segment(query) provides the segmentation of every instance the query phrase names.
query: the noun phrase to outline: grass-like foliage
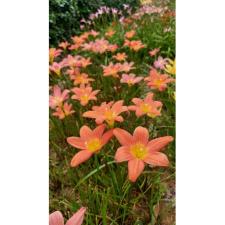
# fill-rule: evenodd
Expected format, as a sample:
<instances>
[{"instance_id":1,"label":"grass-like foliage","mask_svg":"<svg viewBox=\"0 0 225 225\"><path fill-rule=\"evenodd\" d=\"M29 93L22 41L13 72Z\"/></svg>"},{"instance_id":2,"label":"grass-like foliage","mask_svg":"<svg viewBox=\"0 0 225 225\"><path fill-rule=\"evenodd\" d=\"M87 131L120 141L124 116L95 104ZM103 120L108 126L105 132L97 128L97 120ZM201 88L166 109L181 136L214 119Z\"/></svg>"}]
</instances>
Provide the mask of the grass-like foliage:
<instances>
[{"instance_id":1,"label":"grass-like foliage","mask_svg":"<svg viewBox=\"0 0 225 225\"><path fill-rule=\"evenodd\" d=\"M69 225L75 220L74 224L103 225L170 225L175 224L175 124L175 24L174 1L157 1L153 4L144 5L134 12L129 6L124 6L125 15L107 8L101 8L100 14L93 17L90 23L83 22L83 33L78 36L72 36L70 40L62 42L55 48L49 49L50 117L49 115L50 143L50 212L60 211L51 216L53 225L55 220L63 220L62 214Z\"/></svg>"}]
</instances>

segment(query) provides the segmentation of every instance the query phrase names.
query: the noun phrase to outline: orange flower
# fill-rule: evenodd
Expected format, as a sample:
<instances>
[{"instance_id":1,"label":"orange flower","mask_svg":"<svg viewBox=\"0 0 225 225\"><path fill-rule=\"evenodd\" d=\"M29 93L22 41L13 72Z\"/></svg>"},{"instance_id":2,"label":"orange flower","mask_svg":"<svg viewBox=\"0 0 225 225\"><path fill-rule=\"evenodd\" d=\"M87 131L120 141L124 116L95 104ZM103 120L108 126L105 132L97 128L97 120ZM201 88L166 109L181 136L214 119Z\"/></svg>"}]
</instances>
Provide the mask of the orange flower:
<instances>
[{"instance_id":1,"label":"orange flower","mask_svg":"<svg viewBox=\"0 0 225 225\"><path fill-rule=\"evenodd\" d=\"M158 70L153 69L151 70L150 71L149 76L143 80L147 81L147 84L150 88L155 89L159 89L157 90L162 91L166 89L167 88L167 84L176 81L172 78L171 78L166 74L161 74L156 71Z\"/></svg>"},{"instance_id":2,"label":"orange flower","mask_svg":"<svg viewBox=\"0 0 225 225\"><path fill-rule=\"evenodd\" d=\"M128 109L134 111L136 111L136 116L139 117L146 114L148 116L153 118L157 116L160 116L160 112L162 107L162 103L159 101L154 101L153 98L154 94L152 93L148 93L144 100L143 100L139 98L133 98L132 101L135 105L129 106Z\"/></svg>"},{"instance_id":3,"label":"orange flower","mask_svg":"<svg viewBox=\"0 0 225 225\"><path fill-rule=\"evenodd\" d=\"M110 64L107 66L102 65L103 69L103 76L109 76L118 77L118 74L121 70L121 64L115 63L117 64L113 64L111 61Z\"/></svg>"},{"instance_id":4,"label":"orange flower","mask_svg":"<svg viewBox=\"0 0 225 225\"><path fill-rule=\"evenodd\" d=\"M141 50L140 49L145 47L144 43L143 45L142 42L139 40L135 40L129 41L131 40L125 40L124 46L127 46L131 49L135 51Z\"/></svg>"},{"instance_id":5,"label":"orange flower","mask_svg":"<svg viewBox=\"0 0 225 225\"><path fill-rule=\"evenodd\" d=\"M113 135L112 129L103 134L104 131L106 127L104 124L101 125L92 130L87 126L82 126L80 130L80 137L69 137L67 138L67 142L71 145L76 148L81 149L72 159L71 162L71 167L75 167L82 163L86 161L94 154L100 151L105 144L110 140Z\"/></svg>"},{"instance_id":6,"label":"orange flower","mask_svg":"<svg viewBox=\"0 0 225 225\"><path fill-rule=\"evenodd\" d=\"M67 98L68 100L68 96L69 90L66 89L62 92L59 86L57 85L56 84L53 88L53 95L50 95L49 100L49 106L53 109L57 107L61 107L63 103Z\"/></svg>"},{"instance_id":7,"label":"orange flower","mask_svg":"<svg viewBox=\"0 0 225 225\"><path fill-rule=\"evenodd\" d=\"M83 84L80 88L75 87L70 91L74 92L74 96L73 94L72 99L79 100L82 106L83 106L87 105L90 100L97 100L96 95L100 90L96 90L92 92L92 87L88 86L85 87Z\"/></svg>"},{"instance_id":8,"label":"orange flower","mask_svg":"<svg viewBox=\"0 0 225 225\"><path fill-rule=\"evenodd\" d=\"M66 223L65 225L80 225L82 224L84 219L84 215L86 211L86 209L85 207L81 207ZM64 225L64 220L63 216L60 211L56 211L52 213L49 216L49 225Z\"/></svg>"},{"instance_id":9,"label":"orange flower","mask_svg":"<svg viewBox=\"0 0 225 225\"><path fill-rule=\"evenodd\" d=\"M66 40L65 42L61 42L59 45L59 47L60 47L65 50L65 48L66 50L69 45L69 44Z\"/></svg>"},{"instance_id":10,"label":"orange flower","mask_svg":"<svg viewBox=\"0 0 225 225\"><path fill-rule=\"evenodd\" d=\"M126 53L118 53L112 57L119 61L124 61L127 57Z\"/></svg>"},{"instance_id":11,"label":"orange flower","mask_svg":"<svg viewBox=\"0 0 225 225\"><path fill-rule=\"evenodd\" d=\"M52 63L56 57L60 55L62 51L61 49L51 48L49 50L49 61L51 65Z\"/></svg>"},{"instance_id":12,"label":"orange flower","mask_svg":"<svg viewBox=\"0 0 225 225\"><path fill-rule=\"evenodd\" d=\"M91 118L95 119L95 120L97 124L102 124L105 120L111 128L112 126L113 128L115 121L122 122L124 120L122 116L118 116L123 112L124 112L128 110L126 106L123 106L123 100L121 100L114 103L113 101L112 101L108 103L104 102L99 106L93 106L92 109L94 111L88 111L83 114L83 117Z\"/></svg>"},{"instance_id":13,"label":"orange flower","mask_svg":"<svg viewBox=\"0 0 225 225\"><path fill-rule=\"evenodd\" d=\"M113 52L119 47L116 44L112 45L113 44L109 44L109 42L103 38L99 39L94 40L96 41L92 41L88 43L83 44L82 47L83 45L83 50L91 51L95 53L102 53L100 54L107 52L105 51L109 51Z\"/></svg>"},{"instance_id":14,"label":"orange flower","mask_svg":"<svg viewBox=\"0 0 225 225\"><path fill-rule=\"evenodd\" d=\"M72 114L76 111L72 110L72 104L68 104L67 102L65 103L64 103L62 107L57 107L55 112L52 114L55 116L60 118L58 119L63 119L67 116Z\"/></svg>"},{"instance_id":15,"label":"orange flower","mask_svg":"<svg viewBox=\"0 0 225 225\"><path fill-rule=\"evenodd\" d=\"M106 37L112 37L115 33L115 32L111 27L105 34Z\"/></svg>"},{"instance_id":16,"label":"orange flower","mask_svg":"<svg viewBox=\"0 0 225 225\"><path fill-rule=\"evenodd\" d=\"M117 44L112 44L108 45L108 46L107 50L111 52L115 52L118 48Z\"/></svg>"},{"instance_id":17,"label":"orange flower","mask_svg":"<svg viewBox=\"0 0 225 225\"><path fill-rule=\"evenodd\" d=\"M95 80L91 78L89 78L88 74L84 73L80 73L76 75L70 77L73 81L74 79L74 85L81 85L88 84L93 81Z\"/></svg>"},{"instance_id":18,"label":"orange flower","mask_svg":"<svg viewBox=\"0 0 225 225\"><path fill-rule=\"evenodd\" d=\"M136 32L134 30L130 30L132 31L129 31L125 33L125 37L129 39L133 37L134 36Z\"/></svg>"},{"instance_id":19,"label":"orange flower","mask_svg":"<svg viewBox=\"0 0 225 225\"><path fill-rule=\"evenodd\" d=\"M70 55L68 55L67 58L66 58L62 61L64 65L64 66L75 67L80 67L85 68L89 65L92 64L91 59L90 61L90 56L89 58L85 58L79 55L74 56L74 57Z\"/></svg>"},{"instance_id":20,"label":"orange flower","mask_svg":"<svg viewBox=\"0 0 225 225\"><path fill-rule=\"evenodd\" d=\"M86 38L81 36L82 37L76 36L75 36L71 38L73 40L74 44L76 44L80 46L84 43Z\"/></svg>"},{"instance_id":21,"label":"orange flower","mask_svg":"<svg viewBox=\"0 0 225 225\"><path fill-rule=\"evenodd\" d=\"M169 166L169 161L167 157L164 153L158 152L167 145L172 141L173 141L173 137L169 136L160 137L149 141L149 134L147 129L143 127L139 126L134 131L133 136L125 130L118 128L114 129L113 133L122 146L118 148L115 155L115 159L118 163L128 161L128 176L130 181L135 182L140 175L144 171L145 163L149 164L153 166Z\"/></svg>"},{"instance_id":22,"label":"orange flower","mask_svg":"<svg viewBox=\"0 0 225 225\"><path fill-rule=\"evenodd\" d=\"M49 70L53 72L57 75L60 76L61 74L61 70L63 66L63 63L62 62L58 63L57 62L53 62L53 64L51 65L49 65Z\"/></svg>"},{"instance_id":23,"label":"orange flower","mask_svg":"<svg viewBox=\"0 0 225 225\"><path fill-rule=\"evenodd\" d=\"M155 56L160 50L160 48L156 48L151 51L149 51L150 56Z\"/></svg>"}]
</instances>

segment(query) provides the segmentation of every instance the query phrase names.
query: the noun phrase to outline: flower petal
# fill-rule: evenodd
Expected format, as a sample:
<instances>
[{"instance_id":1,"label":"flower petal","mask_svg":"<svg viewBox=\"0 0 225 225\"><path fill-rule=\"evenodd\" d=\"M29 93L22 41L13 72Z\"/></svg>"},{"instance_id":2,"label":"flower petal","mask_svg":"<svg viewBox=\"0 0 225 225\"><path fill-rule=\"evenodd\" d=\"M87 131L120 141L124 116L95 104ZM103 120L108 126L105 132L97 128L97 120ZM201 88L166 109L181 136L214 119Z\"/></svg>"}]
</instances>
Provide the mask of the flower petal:
<instances>
[{"instance_id":1,"label":"flower petal","mask_svg":"<svg viewBox=\"0 0 225 225\"><path fill-rule=\"evenodd\" d=\"M115 128L113 131L113 133L117 139L120 143L122 145L128 146L132 144L133 140L133 139L132 135L125 130L119 128Z\"/></svg>"},{"instance_id":2,"label":"flower petal","mask_svg":"<svg viewBox=\"0 0 225 225\"><path fill-rule=\"evenodd\" d=\"M93 136L100 138L101 138L106 126L104 125L106 124L101 124L103 125L100 125L93 130Z\"/></svg>"},{"instance_id":3,"label":"flower petal","mask_svg":"<svg viewBox=\"0 0 225 225\"><path fill-rule=\"evenodd\" d=\"M72 159L71 162L71 167L75 167L89 159L93 154L93 153L87 150L83 150L81 151L76 154L75 155Z\"/></svg>"},{"instance_id":4,"label":"flower petal","mask_svg":"<svg viewBox=\"0 0 225 225\"><path fill-rule=\"evenodd\" d=\"M143 127L139 126L134 130L134 131L133 135L135 142L139 142L144 144L145 146L148 142L149 136L149 133L147 129Z\"/></svg>"},{"instance_id":5,"label":"flower petal","mask_svg":"<svg viewBox=\"0 0 225 225\"><path fill-rule=\"evenodd\" d=\"M86 111L88 112L84 112L82 116L84 117L93 118L97 118L99 116L99 112L93 111Z\"/></svg>"},{"instance_id":6,"label":"flower petal","mask_svg":"<svg viewBox=\"0 0 225 225\"><path fill-rule=\"evenodd\" d=\"M85 143L84 142L81 138L77 137L68 137L67 140L68 143L74 147L80 149L86 149Z\"/></svg>"},{"instance_id":7,"label":"flower petal","mask_svg":"<svg viewBox=\"0 0 225 225\"><path fill-rule=\"evenodd\" d=\"M145 162L151 165L156 166L167 166L169 165L169 161L167 157L164 153L158 152L153 152L149 154L144 160L144 162Z\"/></svg>"},{"instance_id":8,"label":"flower petal","mask_svg":"<svg viewBox=\"0 0 225 225\"><path fill-rule=\"evenodd\" d=\"M132 101L135 105L139 105L144 102L143 101L143 100L139 98L133 98Z\"/></svg>"},{"instance_id":9,"label":"flower petal","mask_svg":"<svg viewBox=\"0 0 225 225\"><path fill-rule=\"evenodd\" d=\"M143 161L138 159L133 159L128 162L128 176L130 181L135 182L139 176L143 171L145 166Z\"/></svg>"},{"instance_id":10,"label":"flower petal","mask_svg":"<svg viewBox=\"0 0 225 225\"><path fill-rule=\"evenodd\" d=\"M131 154L129 150L129 148L122 146L123 147L119 147L116 152L115 157L115 159L118 163L121 162L132 160L134 158Z\"/></svg>"},{"instance_id":11,"label":"flower petal","mask_svg":"<svg viewBox=\"0 0 225 225\"><path fill-rule=\"evenodd\" d=\"M157 138L150 141L147 146L148 147L150 152L154 152L159 151L163 148L168 144L173 141L174 138L171 136L165 136L163 137Z\"/></svg>"},{"instance_id":12,"label":"flower petal","mask_svg":"<svg viewBox=\"0 0 225 225\"><path fill-rule=\"evenodd\" d=\"M60 211L56 211L52 213L49 215L49 225L64 225L64 219L62 213Z\"/></svg>"},{"instance_id":13,"label":"flower petal","mask_svg":"<svg viewBox=\"0 0 225 225\"><path fill-rule=\"evenodd\" d=\"M84 219L84 215L86 211L86 209L87 208L83 207L81 208L67 221L66 225L80 225L82 224Z\"/></svg>"},{"instance_id":14,"label":"flower petal","mask_svg":"<svg viewBox=\"0 0 225 225\"><path fill-rule=\"evenodd\" d=\"M80 137L83 139L81 140L86 140L91 136L92 136L93 131L87 126L85 125L81 127L80 132Z\"/></svg>"},{"instance_id":15,"label":"flower petal","mask_svg":"<svg viewBox=\"0 0 225 225\"><path fill-rule=\"evenodd\" d=\"M112 138L113 134L113 129L112 129L108 131L104 134L103 135L101 141L102 141L102 145L104 145Z\"/></svg>"}]
</instances>

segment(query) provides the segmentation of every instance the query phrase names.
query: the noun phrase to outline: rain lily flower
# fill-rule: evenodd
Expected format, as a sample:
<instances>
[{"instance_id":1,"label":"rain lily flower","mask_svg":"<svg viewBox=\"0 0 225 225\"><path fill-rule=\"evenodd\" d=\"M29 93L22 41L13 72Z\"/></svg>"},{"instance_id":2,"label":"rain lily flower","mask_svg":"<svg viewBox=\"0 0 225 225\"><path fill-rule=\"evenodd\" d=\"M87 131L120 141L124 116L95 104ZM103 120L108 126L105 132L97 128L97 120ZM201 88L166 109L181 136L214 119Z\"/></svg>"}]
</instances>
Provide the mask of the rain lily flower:
<instances>
[{"instance_id":1,"label":"rain lily flower","mask_svg":"<svg viewBox=\"0 0 225 225\"><path fill-rule=\"evenodd\" d=\"M59 47L60 47L65 50L65 48L66 50L69 45L69 44L66 40L65 42L61 42L59 45Z\"/></svg>"},{"instance_id":2,"label":"rain lily flower","mask_svg":"<svg viewBox=\"0 0 225 225\"><path fill-rule=\"evenodd\" d=\"M102 124L105 120L109 126L112 127L114 126L115 121L119 122L123 122L123 117L119 115L123 112L128 111L127 107L125 106L123 106L123 100L120 100L114 103L113 101L112 101L108 103L104 102L99 106L93 106L92 109L94 111L88 111L83 114L83 117L92 118L96 120L94 121L98 124Z\"/></svg>"},{"instance_id":3,"label":"rain lily flower","mask_svg":"<svg viewBox=\"0 0 225 225\"><path fill-rule=\"evenodd\" d=\"M59 117L59 119L64 119L65 117L70 115L74 113L76 111L72 110L72 104L68 104L67 102L65 103L64 103L62 107L57 107L55 112L53 112L53 115L57 117Z\"/></svg>"},{"instance_id":4,"label":"rain lily flower","mask_svg":"<svg viewBox=\"0 0 225 225\"><path fill-rule=\"evenodd\" d=\"M103 69L103 76L109 76L118 77L118 73L121 72L121 64L117 63L115 64L114 65L111 61L110 64L107 66L102 65Z\"/></svg>"},{"instance_id":5,"label":"rain lily flower","mask_svg":"<svg viewBox=\"0 0 225 225\"><path fill-rule=\"evenodd\" d=\"M50 64L52 64L55 58L61 54L62 50L61 49L51 48L49 50L49 60Z\"/></svg>"},{"instance_id":6,"label":"rain lily flower","mask_svg":"<svg viewBox=\"0 0 225 225\"><path fill-rule=\"evenodd\" d=\"M125 10L129 8L129 4L123 4L123 7Z\"/></svg>"},{"instance_id":7,"label":"rain lily flower","mask_svg":"<svg viewBox=\"0 0 225 225\"><path fill-rule=\"evenodd\" d=\"M125 33L125 37L128 39L130 39L134 36L136 32L134 30L130 30L132 31L129 31Z\"/></svg>"},{"instance_id":8,"label":"rain lily flower","mask_svg":"<svg viewBox=\"0 0 225 225\"><path fill-rule=\"evenodd\" d=\"M156 48L151 51L149 51L150 56L154 56L161 50L158 48Z\"/></svg>"},{"instance_id":9,"label":"rain lily flower","mask_svg":"<svg viewBox=\"0 0 225 225\"><path fill-rule=\"evenodd\" d=\"M111 52L115 52L118 48L118 45L116 44L112 44L108 45L108 46L107 50Z\"/></svg>"},{"instance_id":10,"label":"rain lily flower","mask_svg":"<svg viewBox=\"0 0 225 225\"><path fill-rule=\"evenodd\" d=\"M86 37L83 37L75 36L71 38L75 45L76 44L81 46L85 41L86 39Z\"/></svg>"},{"instance_id":11,"label":"rain lily flower","mask_svg":"<svg viewBox=\"0 0 225 225\"><path fill-rule=\"evenodd\" d=\"M86 211L86 209L87 208L83 207L81 208L67 221L65 225L80 225L82 224L84 219L84 215ZM49 215L49 225L64 225L64 220L63 216L60 211L56 211L54 212Z\"/></svg>"},{"instance_id":12,"label":"rain lily flower","mask_svg":"<svg viewBox=\"0 0 225 225\"><path fill-rule=\"evenodd\" d=\"M167 84L176 81L172 78L171 78L166 74L161 74L156 71L158 70L152 69L149 74L150 75L143 80L147 81L147 85L151 88L154 89L158 89L159 91L163 91L167 88Z\"/></svg>"},{"instance_id":13,"label":"rain lily flower","mask_svg":"<svg viewBox=\"0 0 225 225\"><path fill-rule=\"evenodd\" d=\"M122 79L119 81L122 83L126 83L130 86L131 86L135 84L140 82L143 78L144 77L136 77L135 74L122 74Z\"/></svg>"},{"instance_id":14,"label":"rain lily flower","mask_svg":"<svg viewBox=\"0 0 225 225\"><path fill-rule=\"evenodd\" d=\"M110 28L105 34L106 37L112 37L116 32L112 29Z\"/></svg>"},{"instance_id":15,"label":"rain lily flower","mask_svg":"<svg viewBox=\"0 0 225 225\"><path fill-rule=\"evenodd\" d=\"M165 67L165 66L168 62L168 58L162 58L160 55L157 60L154 62L154 66L155 68L163 70Z\"/></svg>"},{"instance_id":16,"label":"rain lily flower","mask_svg":"<svg viewBox=\"0 0 225 225\"><path fill-rule=\"evenodd\" d=\"M119 70L122 72L126 72L127 73L131 70L136 68L134 67L133 66L134 62L129 62L131 63L125 62L122 64L120 64L121 69Z\"/></svg>"},{"instance_id":17,"label":"rain lily flower","mask_svg":"<svg viewBox=\"0 0 225 225\"><path fill-rule=\"evenodd\" d=\"M49 70L53 72L57 75L60 76L61 74L61 70L63 67L63 63L62 62L58 63L57 62L53 62L53 64L49 65Z\"/></svg>"},{"instance_id":18,"label":"rain lily flower","mask_svg":"<svg viewBox=\"0 0 225 225\"><path fill-rule=\"evenodd\" d=\"M115 159L118 163L128 161L128 177L130 181L135 182L140 175L143 171L146 163L155 166L161 166L165 167L169 165L169 161L167 157L164 153L158 152L167 145L172 141L173 141L173 137L169 136L160 137L149 141L149 133L147 129L143 127L139 126L134 130L133 135L124 130L119 128L115 128L112 132L122 146L118 148L115 155Z\"/></svg>"},{"instance_id":19,"label":"rain lily flower","mask_svg":"<svg viewBox=\"0 0 225 225\"><path fill-rule=\"evenodd\" d=\"M71 145L76 148L81 149L72 159L71 161L71 165L72 167L76 167L82 163L86 161L94 154L99 152L106 143L110 140L113 135L112 129L104 133L104 131L106 127L104 124L97 126L94 130L92 130L87 126L82 126L80 130L80 137L69 137L67 138L67 142Z\"/></svg>"},{"instance_id":20,"label":"rain lily flower","mask_svg":"<svg viewBox=\"0 0 225 225\"><path fill-rule=\"evenodd\" d=\"M73 81L74 79L74 85L81 85L88 84L93 81L95 80L91 78L89 78L88 74L84 73L79 73L79 74L71 76L70 77Z\"/></svg>"},{"instance_id":21,"label":"rain lily flower","mask_svg":"<svg viewBox=\"0 0 225 225\"><path fill-rule=\"evenodd\" d=\"M111 9L111 10L114 15L118 13L118 9L114 8Z\"/></svg>"},{"instance_id":22,"label":"rain lily flower","mask_svg":"<svg viewBox=\"0 0 225 225\"><path fill-rule=\"evenodd\" d=\"M175 58L174 61L170 59L169 58L169 62L165 67L165 71L170 74L172 75L176 75L176 62Z\"/></svg>"},{"instance_id":23,"label":"rain lily flower","mask_svg":"<svg viewBox=\"0 0 225 225\"><path fill-rule=\"evenodd\" d=\"M159 116L162 114L160 113L162 106L162 102L158 101L154 101L153 98L154 94L152 93L148 93L146 97L143 100L139 98L133 98L132 101L135 105L133 105L128 107L129 110L136 111L136 116L139 117L143 115L146 115L152 118L156 118L154 117Z\"/></svg>"},{"instance_id":24,"label":"rain lily flower","mask_svg":"<svg viewBox=\"0 0 225 225\"><path fill-rule=\"evenodd\" d=\"M66 58L63 60L64 66L75 67L79 67L86 68L87 66L92 64L91 59L90 61L90 56L89 58L85 58L79 55L74 56L68 55L67 58Z\"/></svg>"},{"instance_id":25,"label":"rain lily flower","mask_svg":"<svg viewBox=\"0 0 225 225\"><path fill-rule=\"evenodd\" d=\"M59 86L57 85L56 84L53 88L53 95L50 95L49 100L49 106L53 109L57 107L61 107L64 101L69 98L68 94L70 91L66 89L62 91L61 90Z\"/></svg>"},{"instance_id":26,"label":"rain lily flower","mask_svg":"<svg viewBox=\"0 0 225 225\"><path fill-rule=\"evenodd\" d=\"M141 50L140 49L145 47L144 43L143 45L142 42L139 40L133 40L131 41L126 39L124 45L125 46L127 46L131 49L135 51Z\"/></svg>"},{"instance_id":27,"label":"rain lily flower","mask_svg":"<svg viewBox=\"0 0 225 225\"><path fill-rule=\"evenodd\" d=\"M126 53L118 53L112 57L119 61L124 61L127 57Z\"/></svg>"},{"instance_id":28,"label":"rain lily flower","mask_svg":"<svg viewBox=\"0 0 225 225\"><path fill-rule=\"evenodd\" d=\"M92 29L89 33L89 35L93 36L94 37L98 36L99 34L100 33L93 30Z\"/></svg>"},{"instance_id":29,"label":"rain lily flower","mask_svg":"<svg viewBox=\"0 0 225 225\"><path fill-rule=\"evenodd\" d=\"M86 86L83 85L79 88L76 87L71 90L74 94L71 98L77 100L79 100L81 105L83 106L87 105L90 100L97 100L96 95L100 90L98 90L92 91L92 87L88 86L84 87Z\"/></svg>"}]
</instances>

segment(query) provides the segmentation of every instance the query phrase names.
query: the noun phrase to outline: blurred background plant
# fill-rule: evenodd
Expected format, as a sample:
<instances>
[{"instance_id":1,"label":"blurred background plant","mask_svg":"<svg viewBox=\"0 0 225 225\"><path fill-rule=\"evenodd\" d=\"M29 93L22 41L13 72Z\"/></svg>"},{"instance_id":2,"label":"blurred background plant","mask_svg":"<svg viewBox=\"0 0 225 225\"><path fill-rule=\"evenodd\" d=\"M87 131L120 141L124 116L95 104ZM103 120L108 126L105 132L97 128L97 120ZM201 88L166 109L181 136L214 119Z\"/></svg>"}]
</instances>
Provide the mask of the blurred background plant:
<instances>
[{"instance_id":1,"label":"blurred background plant","mask_svg":"<svg viewBox=\"0 0 225 225\"><path fill-rule=\"evenodd\" d=\"M87 19L90 14L96 12L96 10L102 6L117 8L119 10L123 9L123 4L129 4L134 8L139 5L139 0L82 0L49 0L49 42L50 46L53 46L64 40L68 40L72 36L76 34L80 34L81 32L80 25L80 21L82 18Z\"/></svg>"}]
</instances>

